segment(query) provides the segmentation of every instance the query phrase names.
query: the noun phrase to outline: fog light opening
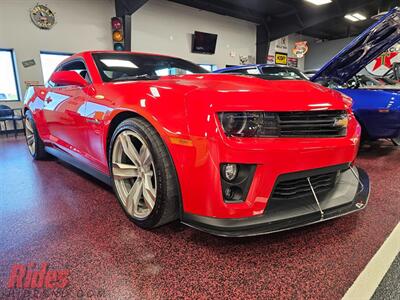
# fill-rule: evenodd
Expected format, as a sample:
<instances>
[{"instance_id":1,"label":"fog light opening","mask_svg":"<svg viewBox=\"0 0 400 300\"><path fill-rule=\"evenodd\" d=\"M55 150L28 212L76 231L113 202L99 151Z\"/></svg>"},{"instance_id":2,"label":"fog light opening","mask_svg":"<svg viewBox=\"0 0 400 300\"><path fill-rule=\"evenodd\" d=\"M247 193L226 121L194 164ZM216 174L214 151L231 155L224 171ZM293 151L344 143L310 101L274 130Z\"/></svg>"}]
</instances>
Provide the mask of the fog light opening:
<instances>
[{"instance_id":1,"label":"fog light opening","mask_svg":"<svg viewBox=\"0 0 400 300\"><path fill-rule=\"evenodd\" d=\"M225 200L229 202L230 201L232 202L243 201L243 193L242 189L236 186L230 186L232 187L227 187L224 191L224 196Z\"/></svg>"},{"instance_id":2,"label":"fog light opening","mask_svg":"<svg viewBox=\"0 0 400 300\"><path fill-rule=\"evenodd\" d=\"M237 177L239 169L237 164L224 164L222 168L222 175L224 179L230 182L234 180Z\"/></svg>"}]
</instances>

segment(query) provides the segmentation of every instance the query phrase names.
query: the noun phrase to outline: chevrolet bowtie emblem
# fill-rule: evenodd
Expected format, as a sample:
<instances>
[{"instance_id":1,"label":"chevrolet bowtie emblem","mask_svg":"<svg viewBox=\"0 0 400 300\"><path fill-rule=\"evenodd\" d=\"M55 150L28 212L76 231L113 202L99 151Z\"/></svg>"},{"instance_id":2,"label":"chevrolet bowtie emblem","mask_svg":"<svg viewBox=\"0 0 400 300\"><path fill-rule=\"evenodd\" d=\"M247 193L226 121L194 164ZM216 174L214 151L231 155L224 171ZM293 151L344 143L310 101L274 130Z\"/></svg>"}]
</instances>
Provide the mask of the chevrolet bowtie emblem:
<instances>
[{"instance_id":1,"label":"chevrolet bowtie emblem","mask_svg":"<svg viewBox=\"0 0 400 300\"><path fill-rule=\"evenodd\" d=\"M344 118L336 118L334 122L334 127L347 127L349 122L348 118L346 117L342 117Z\"/></svg>"}]
</instances>

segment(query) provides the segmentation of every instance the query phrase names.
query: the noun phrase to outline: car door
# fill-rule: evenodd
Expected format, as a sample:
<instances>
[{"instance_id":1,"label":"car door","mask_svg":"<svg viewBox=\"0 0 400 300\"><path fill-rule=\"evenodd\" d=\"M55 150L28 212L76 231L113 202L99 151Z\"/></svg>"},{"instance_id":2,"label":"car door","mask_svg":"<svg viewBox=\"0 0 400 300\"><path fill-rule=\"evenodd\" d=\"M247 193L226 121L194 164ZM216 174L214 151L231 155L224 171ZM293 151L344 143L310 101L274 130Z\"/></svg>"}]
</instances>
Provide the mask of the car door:
<instances>
[{"instance_id":1,"label":"car door","mask_svg":"<svg viewBox=\"0 0 400 300\"><path fill-rule=\"evenodd\" d=\"M90 158L97 168L104 173L108 172L107 158L107 154L105 146L103 143L104 142L105 126L106 115L112 111L112 104L110 100L106 98L102 95L97 94L93 97L86 97L85 110L86 132L86 145L87 153Z\"/></svg>"},{"instance_id":2,"label":"car door","mask_svg":"<svg viewBox=\"0 0 400 300\"><path fill-rule=\"evenodd\" d=\"M86 155L86 137L85 135L87 122L84 116L86 99L83 94L83 87L72 85L54 86L48 90L44 103L44 115L50 135L50 139L57 147L74 156L85 160ZM74 60L66 63L59 68L58 71L75 71L87 80L90 85L90 75L88 75L86 67L82 60Z\"/></svg>"}]
</instances>

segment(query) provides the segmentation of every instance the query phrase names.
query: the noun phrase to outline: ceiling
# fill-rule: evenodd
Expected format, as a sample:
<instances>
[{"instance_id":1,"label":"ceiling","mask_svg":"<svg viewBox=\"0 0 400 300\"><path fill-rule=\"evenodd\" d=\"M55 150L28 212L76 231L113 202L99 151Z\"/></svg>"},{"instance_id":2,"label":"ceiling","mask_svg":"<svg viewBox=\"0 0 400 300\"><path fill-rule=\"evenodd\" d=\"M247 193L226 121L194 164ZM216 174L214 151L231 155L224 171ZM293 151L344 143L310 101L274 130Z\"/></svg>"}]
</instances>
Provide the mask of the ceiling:
<instances>
[{"instance_id":1,"label":"ceiling","mask_svg":"<svg viewBox=\"0 0 400 300\"><path fill-rule=\"evenodd\" d=\"M397 5L400 6L400 0L332 0L332 3L320 6L316 6L301 0L168 0L170 1L186 5L192 7L217 13L245 20L259 24L264 25L270 33L270 41L293 33L300 33L324 40L337 39L357 35L374 22L370 17ZM359 12L367 16L367 20L358 22L351 22L343 18L345 14L354 12Z\"/></svg>"}]
</instances>

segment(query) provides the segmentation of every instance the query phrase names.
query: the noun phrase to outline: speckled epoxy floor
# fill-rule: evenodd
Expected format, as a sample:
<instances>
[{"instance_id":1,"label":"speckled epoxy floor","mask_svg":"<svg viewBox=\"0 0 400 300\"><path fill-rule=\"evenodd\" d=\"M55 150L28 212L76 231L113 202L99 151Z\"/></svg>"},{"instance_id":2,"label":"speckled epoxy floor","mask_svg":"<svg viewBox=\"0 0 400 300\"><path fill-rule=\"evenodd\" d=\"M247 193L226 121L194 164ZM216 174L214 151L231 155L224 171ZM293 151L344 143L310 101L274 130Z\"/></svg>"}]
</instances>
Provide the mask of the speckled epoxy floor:
<instances>
[{"instance_id":1,"label":"speckled epoxy floor","mask_svg":"<svg viewBox=\"0 0 400 300\"><path fill-rule=\"evenodd\" d=\"M363 212L320 224L273 235L239 239L218 238L175 223L150 232L141 230L128 221L113 195L112 190L85 174L56 160L33 163L21 138L0 138L0 298L18 298L25 295L32 296L30 290L10 290L6 288L11 265L19 264L48 262L50 269L70 269L70 284L58 294L49 294L51 298L58 295L73 298L84 296L113 299L232 298L275 299L340 299L398 222L400 218L400 151L386 143L378 143L363 149L357 163L369 173L372 184L372 191L369 205Z\"/></svg>"}]
</instances>

